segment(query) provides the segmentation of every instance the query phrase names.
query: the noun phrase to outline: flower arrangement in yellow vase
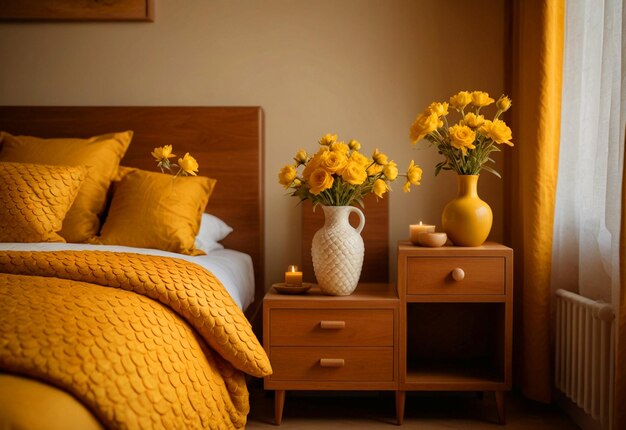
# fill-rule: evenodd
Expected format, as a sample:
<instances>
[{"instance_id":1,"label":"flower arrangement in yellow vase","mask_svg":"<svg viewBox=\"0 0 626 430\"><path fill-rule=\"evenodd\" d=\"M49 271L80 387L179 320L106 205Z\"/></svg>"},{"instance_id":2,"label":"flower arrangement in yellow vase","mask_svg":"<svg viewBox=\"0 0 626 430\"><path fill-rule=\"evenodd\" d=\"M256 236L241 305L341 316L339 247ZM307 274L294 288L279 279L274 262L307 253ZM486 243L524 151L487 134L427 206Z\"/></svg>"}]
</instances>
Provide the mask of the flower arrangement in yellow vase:
<instances>
[{"instance_id":1,"label":"flower arrangement in yellow vase","mask_svg":"<svg viewBox=\"0 0 626 430\"><path fill-rule=\"evenodd\" d=\"M480 110L494 103L494 99L490 97L488 93L480 91L462 91L449 98L449 102L433 102L416 118L410 129L410 138L413 144L423 139L427 140L437 147L439 152L446 158L435 166L435 176L442 170L452 170L461 175L478 175L482 169L499 176L498 172L486 164L495 162L489 155L493 152L500 151L499 145L505 144L513 147L511 130L504 121L500 119L501 114L507 111L511 106L511 100L503 94L495 103L497 110L492 120L486 119ZM456 110L461 115L459 122L450 126L448 120L449 108Z\"/></svg>"},{"instance_id":2,"label":"flower arrangement in yellow vase","mask_svg":"<svg viewBox=\"0 0 626 430\"><path fill-rule=\"evenodd\" d=\"M423 170L412 160L405 174L399 175L397 164L377 149L369 157L360 152L361 146L357 140L350 140L347 144L338 140L337 134L327 134L319 140L319 149L311 156L302 148L296 153L293 164L285 165L278 174L278 181L287 189L293 190L291 195L304 200L311 200L314 206L320 205L331 206L347 206L357 203L363 207L363 197L372 192L381 199L386 192L390 190L389 183L395 181L398 176L406 176L406 181L402 190L409 192L411 186L419 186Z\"/></svg>"},{"instance_id":3,"label":"flower arrangement in yellow vase","mask_svg":"<svg viewBox=\"0 0 626 430\"><path fill-rule=\"evenodd\" d=\"M176 177L181 176L196 176L199 169L199 165L195 158L188 153L186 153L183 157L178 159L178 164L171 163L169 159L177 156L172 153L172 145L164 145L166 146L154 148L154 149L151 153L157 163L157 165L164 174L167 171ZM178 169L174 173L174 168Z\"/></svg>"}]
</instances>

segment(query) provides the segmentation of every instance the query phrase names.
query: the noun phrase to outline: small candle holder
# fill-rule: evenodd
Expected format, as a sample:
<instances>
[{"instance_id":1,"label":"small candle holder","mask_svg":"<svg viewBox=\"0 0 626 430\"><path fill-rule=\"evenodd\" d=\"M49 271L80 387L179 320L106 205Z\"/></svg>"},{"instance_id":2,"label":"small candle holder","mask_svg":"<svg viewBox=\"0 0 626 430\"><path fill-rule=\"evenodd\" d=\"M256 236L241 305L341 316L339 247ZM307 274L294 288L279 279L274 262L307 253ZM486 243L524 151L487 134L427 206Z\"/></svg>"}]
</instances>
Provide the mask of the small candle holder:
<instances>
[{"instance_id":1,"label":"small candle holder","mask_svg":"<svg viewBox=\"0 0 626 430\"><path fill-rule=\"evenodd\" d=\"M302 272L298 270L298 265L289 265L285 274L285 285L289 287L302 287Z\"/></svg>"},{"instance_id":2,"label":"small candle holder","mask_svg":"<svg viewBox=\"0 0 626 430\"><path fill-rule=\"evenodd\" d=\"M421 220L418 224L412 224L408 227L410 227L410 240L413 245L420 245L419 238L420 234L425 233L434 233L436 225L423 224Z\"/></svg>"},{"instance_id":3,"label":"small candle holder","mask_svg":"<svg viewBox=\"0 0 626 430\"><path fill-rule=\"evenodd\" d=\"M446 233L442 232L429 232L425 233L418 234L418 239L419 245L426 247L440 247L444 245L447 241L447 237Z\"/></svg>"}]
</instances>

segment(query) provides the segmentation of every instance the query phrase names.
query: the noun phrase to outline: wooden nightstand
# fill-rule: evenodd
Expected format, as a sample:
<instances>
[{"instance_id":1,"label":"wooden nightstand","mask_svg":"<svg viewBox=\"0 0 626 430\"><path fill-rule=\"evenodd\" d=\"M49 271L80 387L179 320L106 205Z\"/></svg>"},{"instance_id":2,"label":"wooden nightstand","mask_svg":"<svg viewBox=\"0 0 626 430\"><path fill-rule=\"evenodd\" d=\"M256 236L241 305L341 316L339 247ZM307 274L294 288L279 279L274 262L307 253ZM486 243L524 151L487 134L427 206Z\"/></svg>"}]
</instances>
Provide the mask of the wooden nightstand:
<instances>
[{"instance_id":1,"label":"wooden nightstand","mask_svg":"<svg viewBox=\"0 0 626 430\"><path fill-rule=\"evenodd\" d=\"M487 243L479 247L452 247L430 248L412 246L409 242L400 242L398 249L398 290L400 301L399 390L397 397L399 424L403 420L405 391L494 391L500 424L505 422L504 392L511 389L513 274L513 249L494 243Z\"/></svg>"},{"instance_id":2,"label":"wooden nightstand","mask_svg":"<svg viewBox=\"0 0 626 430\"><path fill-rule=\"evenodd\" d=\"M263 343L273 368L273 374L265 378L264 387L275 391L275 424L281 424L286 390L396 390L398 382L398 299L394 285L386 284L360 284L352 295L339 297L322 295L316 287L303 295L279 295L272 288L263 299Z\"/></svg>"}]
</instances>

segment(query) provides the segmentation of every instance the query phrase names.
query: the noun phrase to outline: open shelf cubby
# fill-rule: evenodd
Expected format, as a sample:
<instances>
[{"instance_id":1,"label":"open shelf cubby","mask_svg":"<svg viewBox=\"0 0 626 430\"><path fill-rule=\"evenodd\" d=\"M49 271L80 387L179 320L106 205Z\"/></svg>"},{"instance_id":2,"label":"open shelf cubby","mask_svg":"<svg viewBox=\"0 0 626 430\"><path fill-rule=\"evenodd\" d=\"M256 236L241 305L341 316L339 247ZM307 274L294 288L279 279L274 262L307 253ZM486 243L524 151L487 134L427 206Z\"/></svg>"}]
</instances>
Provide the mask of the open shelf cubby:
<instances>
[{"instance_id":1,"label":"open shelf cubby","mask_svg":"<svg viewBox=\"0 0 626 430\"><path fill-rule=\"evenodd\" d=\"M405 382L419 388L434 390L494 390L505 383L503 336L505 308L504 303L407 303L406 348L406 377Z\"/></svg>"}]
</instances>

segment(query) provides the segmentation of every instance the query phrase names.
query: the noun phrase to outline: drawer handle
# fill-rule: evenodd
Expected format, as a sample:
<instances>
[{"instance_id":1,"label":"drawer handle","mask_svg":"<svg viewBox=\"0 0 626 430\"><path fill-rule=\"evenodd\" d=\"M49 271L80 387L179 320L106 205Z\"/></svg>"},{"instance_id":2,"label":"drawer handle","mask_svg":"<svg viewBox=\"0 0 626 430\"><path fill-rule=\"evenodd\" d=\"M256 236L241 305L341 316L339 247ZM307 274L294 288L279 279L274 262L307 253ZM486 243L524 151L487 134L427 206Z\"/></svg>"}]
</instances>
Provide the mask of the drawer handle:
<instances>
[{"instance_id":1,"label":"drawer handle","mask_svg":"<svg viewBox=\"0 0 626 430\"><path fill-rule=\"evenodd\" d=\"M329 329L333 330L346 328L345 327L345 321L326 321L322 320L324 321L320 321L320 325L321 329Z\"/></svg>"},{"instance_id":2,"label":"drawer handle","mask_svg":"<svg viewBox=\"0 0 626 430\"><path fill-rule=\"evenodd\" d=\"M331 367L335 368L340 367L344 367L345 363L345 359L335 358L323 358L321 359L320 360L320 366L323 367Z\"/></svg>"},{"instance_id":3,"label":"drawer handle","mask_svg":"<svg viewBox=\"0 0 626 430\"><path fill-rule=\"evenodd\" d=\"M456 281L462 281L465 277L465 273L463 269L461 268L455 268L452 272L452 278Z\"/></svg>"}]
</instances>

